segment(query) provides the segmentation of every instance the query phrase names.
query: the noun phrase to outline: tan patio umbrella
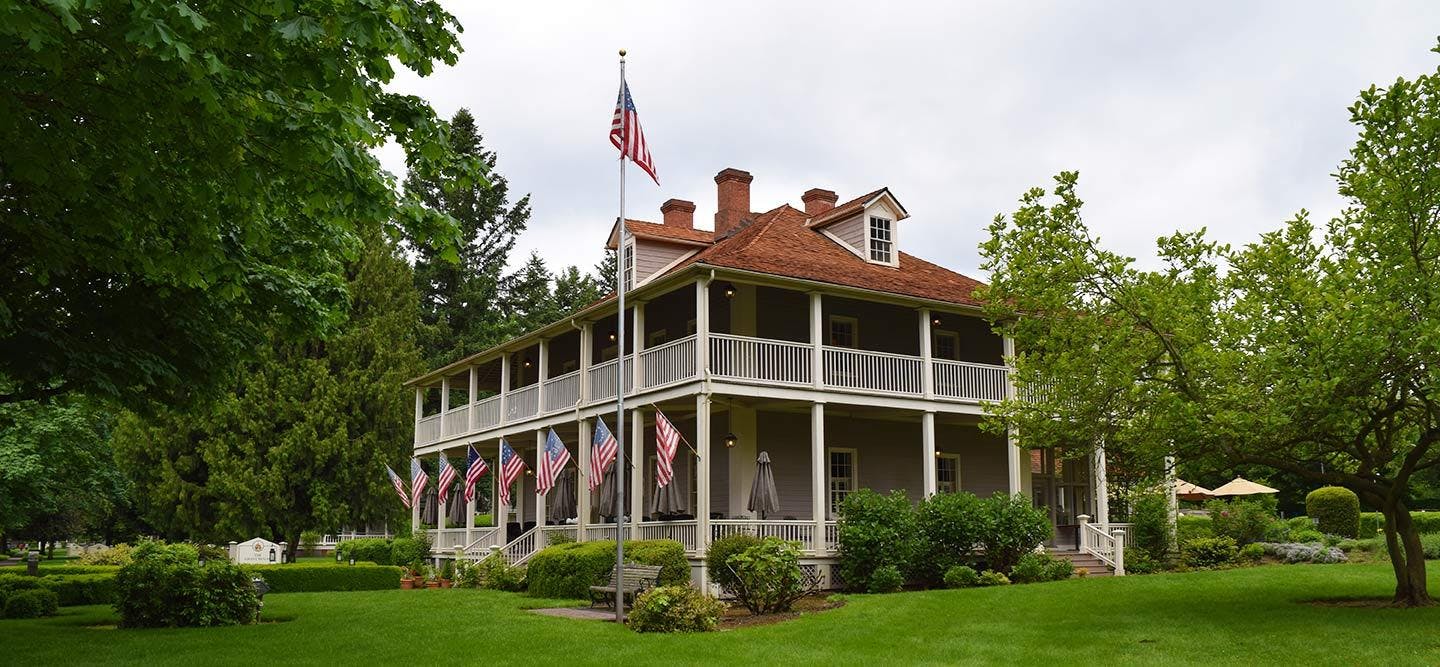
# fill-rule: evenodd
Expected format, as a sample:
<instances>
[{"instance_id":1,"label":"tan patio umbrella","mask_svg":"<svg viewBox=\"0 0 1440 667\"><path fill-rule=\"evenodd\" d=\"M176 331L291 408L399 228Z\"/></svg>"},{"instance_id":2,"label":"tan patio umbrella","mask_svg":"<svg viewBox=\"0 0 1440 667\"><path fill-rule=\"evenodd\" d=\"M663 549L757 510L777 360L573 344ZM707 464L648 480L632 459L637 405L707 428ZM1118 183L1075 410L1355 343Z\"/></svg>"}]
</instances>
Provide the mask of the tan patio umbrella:
<instances>
[{"instance_id":1,"label":"tan patio umbrella","mask_svg":"<svg viewBox=\"0 0 1440 667\"><path fill-rule=\"evenodd\" d=\"M1212 491L1211 494L1216 497L1242 496L1279 493L1276 489L1247 480L1241 477L1237 477L1233 480Z\"/></svg>"},{"instance_id":2,"label":"tan patio umbrella","mask_svg":"<svg viewBox=\"0 0 1440 667\"><path fill-rule=\"evenodd\" d=\"M1215 493L1210 490L1200 486L1177 478L1175 481L1175 494L1178 499L1189 501L1202 501L1214 497Z\"/></svg>"}]
</instances>

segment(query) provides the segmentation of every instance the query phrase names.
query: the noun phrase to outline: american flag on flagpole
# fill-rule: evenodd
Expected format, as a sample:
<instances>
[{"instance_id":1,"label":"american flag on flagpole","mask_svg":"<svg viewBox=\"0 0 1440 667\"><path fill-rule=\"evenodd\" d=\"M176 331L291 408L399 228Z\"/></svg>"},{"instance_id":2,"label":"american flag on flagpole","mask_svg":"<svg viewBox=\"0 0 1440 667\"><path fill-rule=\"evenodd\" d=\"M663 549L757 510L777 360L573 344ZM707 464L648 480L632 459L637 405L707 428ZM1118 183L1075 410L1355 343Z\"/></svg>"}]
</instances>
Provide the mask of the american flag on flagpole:
<instances>
[{"instance_id":1,"label":"american flag on flagpole","mask_svg":"<svg viewBox=\"0 0 1440 667\"><path fill-rule=\"evenodd\" d=\"M423 469L418 458L412 458L411 475L411 498L413 503L418 503L422 493L425 487L428 483L428 476Z\"/></svg>"},{"instance_id":2,"label":"american flag on flagpole","mask_svg":"<svg viewBox=\"0 0 1440 667\"><path fill-rule=\"evenodd\" d=\"M398 495L407 509L411 507L411 501L406 489L403 479L388 465L386 465L388 475Z\"/></svg>"},{"instance_id":3,"label":"american flag on flagpole","mask_svg":"<svg viewBox=\"0 0 1440 667\"><path fill-rule=\"evenodd\" d=\"M638 114L626 82L622 82L611 126L610 137L612 144L621 151L623 157L627 157L650 176L659 186L654 165L638 118Z\"/></svg>"},{"instance_id":4,"label":"american flag on flagpole","mask_svg":"<svg viewBox=\"0 0 1440 667\"><path fill-rule=\"evenodd\" d=\"M454 467L449 463L448 459L443 452L439 454L438 496L441 498L447 498L451 486L457 478L457 473Z\"/></svg>"},{"instance_id":5,"label":"american flag on flagpole","mask_svg":"<svg viewBox=\"0 0 1440 667\"><path fill-rule=\"evenodd\" d=\"M656 436L657 440L656 483L658 487L667 487L673 478L673 461L682 435L669 420L657 408L656 415Z\"/></svg>"},{"instance_id":6,"label":"american flag on flagpole","mask_svg":"<svg viewBox=\"0 0 1440 667\"><path fill-rule=\"evenodd\" d=\"M521 458L502 437L500 444L500 502L505 506L510 506L510 489L512 484L525 468L525 464Z\"/></svg>"},{"instance_id":7,"label":"american flag on flagpole","mask_svg":"<svg viewBox=\"0 0 1440 667\"><path fill-rule=\"evenodd\" d=\"M474 500L477 482L488 470L488 465L473 446L468 447L464 494L467 503Z\"/></svg>"},{"instance_id":8,"label":"american flag on flagpole","mask_svg":"<svg viewBox=\"0 0 1440 667\"><path fill-rule=\"evenodd\" d=\"M570 454L563 444L553 428L549 432L546 440L544 452L540 459L537 475L537 492L542 495L546 495L553 486L560 471L571 459Z\"/></svg>"},{"instance_id":9,"label":"american flag on flagpole","mask_svg":"<svg viewBox=\"0 0 1440 667\"><path fill-rule=\"evenodd\" d=\"M589 489L593 490L601 484L604 472L617 457L617 440L604 423L603 418L597 418L594 436L592 440L592 448L589 484Z\"/></svg>"}]
</instances>

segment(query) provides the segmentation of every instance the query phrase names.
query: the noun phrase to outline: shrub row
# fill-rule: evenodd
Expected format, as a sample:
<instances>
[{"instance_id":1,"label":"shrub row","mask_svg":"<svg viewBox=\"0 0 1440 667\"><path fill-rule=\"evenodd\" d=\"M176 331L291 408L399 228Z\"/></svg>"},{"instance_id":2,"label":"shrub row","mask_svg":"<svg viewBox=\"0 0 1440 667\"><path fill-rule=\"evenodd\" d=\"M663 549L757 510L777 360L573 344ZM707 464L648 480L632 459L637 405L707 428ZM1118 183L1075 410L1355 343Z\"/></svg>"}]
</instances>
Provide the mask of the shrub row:
<instances>
[{"instance_id":1,"label":"shrub row","mask_svg":"<svg viewBox=\"0 0 1440 667\"><path fill-rule=\"evenodd\" d=\"M11 619L34 618L54 615L59 605L57 595L52 591L37 588L25 590L17 590L7 594L0 595L0 617Z\"/></svg>"},{"instance_id":2,"label":"shrub row","mask_svg":"<svg viewBox=\"0 0 1440 667\"><path fill-rule=\"evenodd\" d=\"M588 597L590 586L601 585L606 582L614 566L616 545L614 541L594 541L558 544L550 546L533 555L527 563L526 577L529 594L539 597L566 599L580 599ZM690 580L690 568L682 544L673 540L625 541L626 561L662 567L657 584L662 585L682 585Z\"/></svg>"},{"instance_id":3,"label":"shrub row","mask_svg":"<svg viewBox=\"0 0 1440 667\"><path fill-rule=\"evenodd\" d=\"M402 568L396 566L363 564L353 566L323 563L290 563L292 564L242 566L247 575L263 577L273 593L351 591L386 590L399 588Z\"/></svg>"},{"instance_id":4,"label":"shrub row","mask_svg":"<svg viewBox=\"0 0 1440 667\"><path fill-rule=\"evenodd\" d=\"M39 566L39 576L60 575L103 574L113 574L119 570L119 566L93 565L81 565L59 564L47 565L43 560ZM10 574L23 575L27 572L27 568L24 564L19 566L8 566L0 567L0 574Z\"/></svg>"},{"instance_id":5,"label":"shrub row","mask_svg":"<svg viewBox=\"0 0 1440 667\"><path fill-rule=\"evenodd\" d=\"M113 603L115 598L115 573L62 575L49 575L34 577L15 574L0 574L0 599L12 592L24 590L47 590L56 594L59 606L70 606Z\"/></svg>"},{"instance_id":6,"label":"shrub row","mask_svg":"<svg viewBox=\"0 0 1440 667\"><path fill-rule=\"evenodd\" d=\"M343 541L336 545L336 549L341 559L346 561L353 556L357 562L370 562L379 565L395 565L405 567L410 567L420 564L429 554L432 545L425 533L418 533L413 537L387 538L363 538Z\"/></svg>"}]
</instances>

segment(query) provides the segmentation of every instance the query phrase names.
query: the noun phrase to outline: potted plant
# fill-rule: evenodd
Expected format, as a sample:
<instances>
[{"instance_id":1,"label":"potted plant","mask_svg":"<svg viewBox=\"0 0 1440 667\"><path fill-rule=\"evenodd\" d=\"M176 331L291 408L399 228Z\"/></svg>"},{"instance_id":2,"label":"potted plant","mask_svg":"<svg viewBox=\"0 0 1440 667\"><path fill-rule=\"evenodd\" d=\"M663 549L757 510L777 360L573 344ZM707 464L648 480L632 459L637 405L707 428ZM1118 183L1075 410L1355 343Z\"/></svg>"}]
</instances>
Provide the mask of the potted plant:
<instances>
[{"instance_id":1,"label":"potted plant","mask_svg":"<svg viewBox=\"0 0 1440 667\"><path fill-rule=\"evenodd\" d=\"M441 569L439 577L439 586L442 588L451 588L455 570L454 560L446 560Z\"/></svg>"},{"instance_id":2,"label":"potted plant","mask_svg":"<svg viewBox=\"0 0 1440 667\"><path fill-rule=\"evenodd\" d=\"M440 587L440 582L436 575L435 569L431 566L425 565L422 570L426 588L435 589Z\"/></svg>"},{"instance_id":3,"label":"potted plant","mask_svg":"<svg viewBox=\"0 0 1440 667\"><path fill-rule=\"evenodd\" d=\"M415 580L412 569L407 568L402 571L402 576L400 582L402 590L410 590L415 588Z\"/></svg>"}]
</instances>

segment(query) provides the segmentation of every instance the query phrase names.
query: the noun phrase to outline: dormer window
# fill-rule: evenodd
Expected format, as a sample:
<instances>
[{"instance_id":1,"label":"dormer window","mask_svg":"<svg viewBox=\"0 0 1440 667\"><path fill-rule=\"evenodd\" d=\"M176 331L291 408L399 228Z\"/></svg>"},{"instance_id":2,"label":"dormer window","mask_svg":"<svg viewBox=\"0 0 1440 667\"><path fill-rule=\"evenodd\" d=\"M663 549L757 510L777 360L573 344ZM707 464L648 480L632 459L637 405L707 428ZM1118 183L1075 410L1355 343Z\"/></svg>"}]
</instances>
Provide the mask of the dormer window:
<instances>
[{"instance_id":1,"label":"dormer window","mask_svg":"<svg viewBox=\"0 0 1440 667\"><path fill-rule=\"evenodd\" d=\"M624 245L624 250L622 254L622 262L623 290L627 292L634 288L635 266L635 243L632 241Z\"/></svg>"},{"instance_id":2,"label":"dormer window","mask_svg":"<svg viewBox=\"0 0 1440 667\"><path fill-rule=\"evenodd\" d=\"M871 262L890 264L894 264L893 239L893 220L877 216L869 216L868 233L868 240L869 258Z\"/></svg>"}]
</instances>

